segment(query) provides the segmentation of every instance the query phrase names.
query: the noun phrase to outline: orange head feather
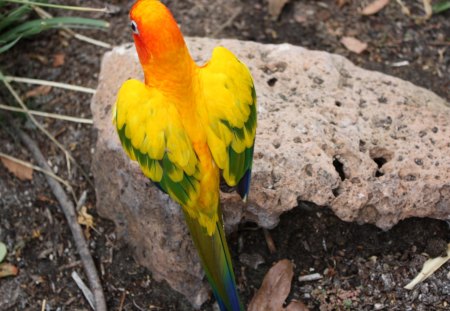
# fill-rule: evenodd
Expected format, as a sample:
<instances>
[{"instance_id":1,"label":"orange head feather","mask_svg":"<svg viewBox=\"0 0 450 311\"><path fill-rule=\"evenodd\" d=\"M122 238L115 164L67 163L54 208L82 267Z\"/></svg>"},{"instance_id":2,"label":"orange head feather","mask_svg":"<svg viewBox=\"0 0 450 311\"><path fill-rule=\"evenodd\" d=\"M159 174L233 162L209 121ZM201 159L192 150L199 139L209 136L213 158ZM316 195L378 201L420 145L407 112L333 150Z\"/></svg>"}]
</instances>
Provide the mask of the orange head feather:
<instances>
[{"instance_id":1,"label":"orange head feather","mask_svg":"<svg viewBox=\"0 0 450 311\"><path fill-rule=\"evenodd\" d=\"M155 58L161 60L175 55L186 48L184 40L177 24L169 10L159 0L138 0L133 6L130 12L131 25L133 32L133 36L137 51L142 65L144 66L150 62Z\"/></svg>"}]
</instances>

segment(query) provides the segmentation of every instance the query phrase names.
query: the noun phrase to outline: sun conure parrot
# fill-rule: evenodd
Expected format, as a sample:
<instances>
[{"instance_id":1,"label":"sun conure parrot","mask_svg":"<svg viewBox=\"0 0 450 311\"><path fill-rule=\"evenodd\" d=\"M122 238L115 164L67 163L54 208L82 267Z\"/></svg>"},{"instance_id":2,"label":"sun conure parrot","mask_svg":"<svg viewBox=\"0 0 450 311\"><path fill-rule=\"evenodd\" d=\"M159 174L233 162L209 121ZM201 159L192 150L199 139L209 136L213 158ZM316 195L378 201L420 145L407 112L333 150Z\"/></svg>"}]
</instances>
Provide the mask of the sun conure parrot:
<instances>
[{"instance_id":1,"label":"sun conure parrot","mask_svg":"<svg viewBox=\"0 0 450 311\"><path fill-rule=\"evenodd\" d=\"M122 146L130 158L138 162L144 174L160 189L181 205L193 240L205 271L221 310L244 310L239 300L230 256L225 237L219 198L220 172L228 185L237 187L237 191L245 202L249 189L257 119L255 90L251 74L246 66L224 47L216 47L209 62L202 66L197 66L192 59L176 22L167 8L158 0L138 0L130 11L131 27L136 48L145 78L144 83L133 79L126 81L120 89L114 111L114 120Z\"/></svg>"}]
</instances>

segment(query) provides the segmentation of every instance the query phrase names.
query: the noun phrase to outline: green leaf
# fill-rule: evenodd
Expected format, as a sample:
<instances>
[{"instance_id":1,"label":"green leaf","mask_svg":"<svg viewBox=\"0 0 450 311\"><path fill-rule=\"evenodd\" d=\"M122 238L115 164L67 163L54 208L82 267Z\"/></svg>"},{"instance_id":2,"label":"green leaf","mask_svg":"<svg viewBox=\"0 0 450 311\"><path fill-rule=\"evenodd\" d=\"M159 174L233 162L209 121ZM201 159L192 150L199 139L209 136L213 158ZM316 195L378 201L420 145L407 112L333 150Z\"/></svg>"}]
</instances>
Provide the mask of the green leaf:
<instances>
[{"instance_id":1,"label":"green leaf","mask_svg":"<svg viewBox=\"0 0 450 311\"><path fill-rule=\"evenodd\" d=\"M0 243L0 264L3 261L6 256L7 252L7 249L5 244L1 242Z\"/></svg>"},{"instance_id":2,"label":"green leaf","mask_svg":"<svg viewBox=\"0 0 450 311\"><path fill-rule=\"evenodd\" d=\"M433 14L438 14L450 9L450 1L446 0L448 1L442 1L433 5L432 6L432 10Z\"/></svg>"},{"instance_id":3,"label":"green leaf","mask_svg":"<svg viewBox=\"0 0 450 311\"><path fill-rule=\"evenodd\" d=\"M105 28L109 27L109 23L105 21L95 19L74 17L54 17L56 18L42 19L38 19L29 21L21 24L0 35L0 44L5 44L17 39L19 37L26 37L30 36L35 35L45 30L56 28Z\"/></svg>"},{"instance_id":4,"label":"green leaf","mask_svg":"<svg viewBox=\"0 0 450 311\"><path fill-rule=\"evenodd\" d=\"M0 21L0 31L4 29L9 26L15 22L19 20L27 14L32 10L31 6L27 5L23 5L8 13L7 16L2 17Z\"/></svg>"},{"instance_id":5,"label":"green leaf","mask_svg":"<svg viewBox=\"0 0 450 311\"><path fill-rule=\"evenodd\" d=\"M0 54L8 50L18 42L22 37L23 36L20 36L18 37L14 40L10 42L9 43L2 46L0 46Z\"/></svg>"}]
</instances>

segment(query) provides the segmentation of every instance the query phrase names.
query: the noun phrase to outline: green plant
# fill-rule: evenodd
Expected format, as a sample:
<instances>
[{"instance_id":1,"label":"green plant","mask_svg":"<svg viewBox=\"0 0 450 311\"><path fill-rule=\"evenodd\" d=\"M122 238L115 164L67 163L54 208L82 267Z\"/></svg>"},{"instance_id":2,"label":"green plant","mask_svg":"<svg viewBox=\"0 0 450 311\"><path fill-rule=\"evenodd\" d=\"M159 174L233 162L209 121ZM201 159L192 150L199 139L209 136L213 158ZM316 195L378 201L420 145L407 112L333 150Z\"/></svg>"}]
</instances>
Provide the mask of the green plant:
<instances>
[{"instance_id":1,"label":"green plant","mask_svg":"<svg viewBox=\"0 0 450 311\"><path fill-rule=\"evenodd\" d=\"M448 0L444 0L446 1L441 1L437 3L432 5L432 9L434 14L438 14L450 9L450 1Z\"/></svg>"},{"instance_id":2,"label":"green plant","mask_svg":"<svg viewBox=\"0 0 450 311\"><path fill-rule=\"evenodd\" d=\"M105 21L95 19L76 17L42 17L34 19L30 19L30 13L40 6L46 6L54 8L63 9L89 11L106 11L101 9L93 9L81 7L75 7L60 5L48 4L43 1L9 0L0 0L0 53L5 52L17 43L20 39L32 36L49 29L62 28L106 28L110 25ZM7 3L19 3L22 5L11 4L7 7Z\"/></svg>"}]
</instances>

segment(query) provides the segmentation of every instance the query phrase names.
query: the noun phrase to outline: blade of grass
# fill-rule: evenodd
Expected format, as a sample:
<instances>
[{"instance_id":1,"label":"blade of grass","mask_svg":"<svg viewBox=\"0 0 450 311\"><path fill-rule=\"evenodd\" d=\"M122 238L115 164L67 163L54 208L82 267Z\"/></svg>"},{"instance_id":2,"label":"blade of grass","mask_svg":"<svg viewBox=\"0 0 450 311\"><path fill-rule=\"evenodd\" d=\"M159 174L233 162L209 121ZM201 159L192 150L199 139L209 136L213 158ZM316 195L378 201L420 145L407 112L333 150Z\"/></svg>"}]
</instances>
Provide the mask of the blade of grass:
<instances>
[{"instance_id":1,"label":"blade of grass","mask_svg":"<svg viewBox=\"0 0 450 311\"><path fill-rule=\"evenodd\" d=\"M0 21L0 31L4 29L9 26L16 21L17 21L27 14L32 10L31 6L27 5L23 5L12 11L7 15L1 18Z\"/></svg>"},{"instance_id":2,"label":"blade of grass","mask_svg":"<svg viewBox=\"0 0 450 311\"><path fill-rule=\"evenodd\" d=\"M55 18L44 19L46 20L40 19L32 20L21 24L15 27L1 35L0 36L0 42L6 43L15 40L18 36L26 37L37 34L45 30L53 28L58 28L71 27L71 28L84 26L90 28L105 28L109 27L109 23L99 20L86 18L72 17L53 17Z\"/></svg>"},{"instance_id":3,"label":"blade of grass","mask_svg":"<svg viewBox=\"0 0 450 311\"><path fill-rule=\"evenodd\" d=\"M52 8L70 10L76 11L95 12L103 12L108 13L108 9L106 8L94 8L77 6L73 6L54 4L44 3L32 1L24 0L5 0L3 1L14 3L33 5Z\"/></svg>"},{"instance_id":4,"label":"blade of grass","mask_svg":"<svg viewBox=\"0 0 450 311\"><path fill-rule=\"evenodd\" d=\"M432 4L432 9L434 14L438 14L450 9L450 1L446 0L448 1L442 1L437 3L433 5Z\"/></svg>"},{"instance_id":5,"label":"blade of grass","mask_svg":"<svg viewBox=\"0 0 450 311\"><path fill-rule=\"evenodd\" d=\"M35 79L19 77L11 76L4 76L3 78L5 79L9 82L15 82L31 84L38 85L43 85L70 90L75 91L86 93L94 94L96 91L95 89L84 87L58 82L49 81L45 80ZM1 78L0 76L0 81L2 78L2 77Z\"/></svg>"},{"instance_id":6,"label":"blade of grass","mask_svg":"<svg viewBox=\"0 0 450 311\"><path fill-rule=\"evenodd\" d=\"M77 39L91 44L109 49L113 48L112 47L109 43L104 42L79 34L72 30L66 27L62 29L67 33L68 36L72 36ZM43 9L39 7L35 6L33 8L40 17L45 19L52 18L53 16Z\"/></svg>"},{"instance_id":7,"label":"blade of grass","mask_svg":"<svg viewBox=\"0 0 450 311\"><path fill-rule=\"evenodd\" d=\"M50 118L78 123L87 124L93 124L93 120L91 119L87 119L83 118L73 117L65 115L61 115L57 114L38 111L32 110L28 110L29 113L33 115ZM7 105L0 104L0 109L1 109L9 111L27 113L24 109Z\"/></svg>"},{"instance_id":8,"label":"blade of grass","mask_svg":"<svg viewBox=\"0 0 450 311\"><path fill-rule=\"evenodd\" d=\"M8 50L18 42L22 37L23 36L20 36L18 37L14 40L10 42L9 43L2 46L0 46L0 54Z\"/></svg>"}]
</instances>

